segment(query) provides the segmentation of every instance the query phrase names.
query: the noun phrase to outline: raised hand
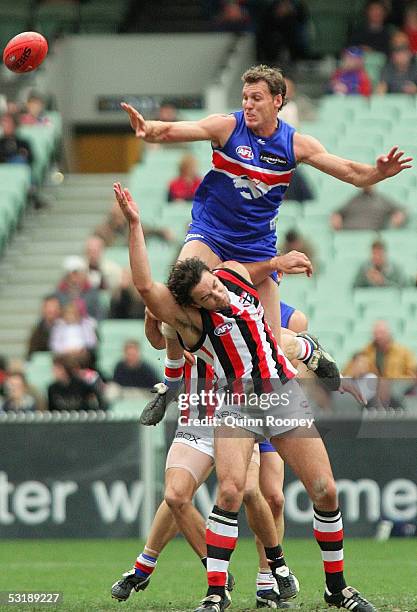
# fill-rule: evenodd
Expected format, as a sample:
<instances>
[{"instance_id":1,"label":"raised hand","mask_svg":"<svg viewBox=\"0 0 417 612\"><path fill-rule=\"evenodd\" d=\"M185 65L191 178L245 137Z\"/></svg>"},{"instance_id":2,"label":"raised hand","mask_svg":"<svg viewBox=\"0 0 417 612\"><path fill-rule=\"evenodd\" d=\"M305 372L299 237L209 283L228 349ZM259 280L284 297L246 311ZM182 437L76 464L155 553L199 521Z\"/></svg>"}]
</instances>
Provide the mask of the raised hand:
<instances>
[{"instance_id":1,"label":"raised hand","mask_svg":"<svg viewBox=\"0 0 417 612\"><path fill-rule=\"evenodd\" d=\"M128 113L132 129L135 131L135 135L139 138L145 138L147 134L147 129L146 122L142 115L131 105L123 102L121 105L122 109Z\"/></svg>"},{"instance_id":2,"label":"raised hand","mask_svg":"<svg viewBox=\"0 0 417 612\"><path fill-rule=\"evenodd\" d=\"M411 157L404 157L404 151L398 151L399 146L394 146L387 155L382 155L377 158L376 163L377 169L384 178L388 178L397 175L400 171L413 167L410 163L414 159Z\"/></svg>"},{"instance_id":3,"label":"raised hand","mask_svg":"<svg viewBox=\"0 0 417 612\"><path fill-rule=\"evenodd\" d=\"M304 253L293 250L284 255L280 255L273 257L275 270L290 274L300 274L305 273L309 278L313 273L313 267L311 262L308 257Z\"/></svg>"},{"instance_id":4,"label":"raised hand","mask_svg":"<svg viewBox=\"0 0 417 612\"><path fill-rule=\"evenodd\" d=\"M132 196L127 188L122 189L121 183L114 183L113 188L117 201L122 212L127 221L131 224L139 223L139 212L137 204L133 200Z\"/></svg>"}]
</instances>

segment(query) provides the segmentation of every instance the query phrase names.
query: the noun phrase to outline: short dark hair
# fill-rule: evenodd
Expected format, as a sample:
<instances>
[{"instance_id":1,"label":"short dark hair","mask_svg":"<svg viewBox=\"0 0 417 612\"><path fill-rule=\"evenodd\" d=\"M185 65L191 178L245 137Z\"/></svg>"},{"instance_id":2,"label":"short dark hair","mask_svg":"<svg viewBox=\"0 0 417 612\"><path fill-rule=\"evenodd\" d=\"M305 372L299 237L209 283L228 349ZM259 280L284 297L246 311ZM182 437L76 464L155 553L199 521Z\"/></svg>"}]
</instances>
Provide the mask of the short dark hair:
<instances>
[{"instance_id":1,"label":"short dark hair","mask_svg":"<svg viewBox=\"0 0 417 612\"><path fill-rule=\"evenodd\" d=\"M281 93L283 100L283 106L285 102L287 87L282 71L278 68L274 67L270 67L264 64L259 64L261 65L253 66L244 72L241 78L245 84L253 84L262 80L265 81L272 96L275 96Z\"/></svg>"},{"instance_id":2,"label":"short dark hair","mask_svg":"<svg viewBox=\"0 0 417 612\"><path fill-rule=\"evenodd\" d=\"M200 282L204 271L210 271L210 269L202 260L197 257L192 257L181 261L177 261L172 267L170 273L167 284L177 303L181 306L189 306L193 305L193 300L191 296L192 289Z\"/></svg>"}]
</instances>

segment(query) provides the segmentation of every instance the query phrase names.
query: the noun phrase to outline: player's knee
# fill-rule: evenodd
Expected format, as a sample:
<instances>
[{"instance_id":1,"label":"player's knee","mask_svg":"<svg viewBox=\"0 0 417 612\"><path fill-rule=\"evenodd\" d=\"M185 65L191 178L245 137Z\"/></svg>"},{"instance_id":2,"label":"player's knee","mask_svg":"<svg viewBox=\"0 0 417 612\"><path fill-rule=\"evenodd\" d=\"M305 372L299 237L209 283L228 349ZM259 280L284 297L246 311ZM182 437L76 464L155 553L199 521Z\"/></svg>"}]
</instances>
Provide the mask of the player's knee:
<instances>
[{"instance_id":1,"label":"player's knee","mask_svg":"<svg viewBox=\"0 0 417 612\"><path fill-rule=\"evenodd\" d=\"M301 311L295 310L291 316L289 322L289 329L297 333L307 330L308 326L308 320L305 314Z\"/></svg>"},{"instance_id":2,"label":"player's knee","mask_svg":"<svg viewBox=\"0 0 417 612\"><path fill-rule=\"evenodd\" d=\"M251 504L256 503L257 500L261 494L258 483L249 483L247 482L245 486L244 492L243 495L243 502L246 504Z\"/></svg>"},{"instance_id":3,"label":"player's knee","mask_svg":"<svg viewBox=\"0 0 417 612\"><path fill-rule=\"evenodd\" d=\"M244 483L238 480L228 479L220 483L219 482L218 494L218 498L220 507L225 509L229 509L234 508L241 505L243 499L244 489Z\"/></svg>"},{"instance_id":4,"label":"player's knee","mask_svg":"<svg viewBox=\"0 0 417 612\"><path fill-rule=\"evenodd\" d=\"M337 494L336 485L334 479L330 476L328 477L322 477L316 480L313 485L312 496L312 500L314 504L319 507L333 507L337 506Z\"/></svg>"},{"instance_id":5,"label":"player's knee","mask_svg":"<svg viewBox=\"0 0 417 612\"><path fill-rule=\"evenodd\" d=\"M285 501L284 495L283 495L282 491L277 491L270 495L266 496L266 499L271 509L271 511L274 517L275 518L280 517L283 512Z\"/></svg>"},{"instance_id":6,"label":"player's knee","mask_svg":"<svg viewBox=\"0 0 417 612\"><path fill-rule=\"evenodd\" d=\"M186 489L182 489L177 487L167 487L165 493L165 501L170 509L173 511L178 511L182 509L186 504L192 502L192 497Z\"/></svg>"}]
</instances>

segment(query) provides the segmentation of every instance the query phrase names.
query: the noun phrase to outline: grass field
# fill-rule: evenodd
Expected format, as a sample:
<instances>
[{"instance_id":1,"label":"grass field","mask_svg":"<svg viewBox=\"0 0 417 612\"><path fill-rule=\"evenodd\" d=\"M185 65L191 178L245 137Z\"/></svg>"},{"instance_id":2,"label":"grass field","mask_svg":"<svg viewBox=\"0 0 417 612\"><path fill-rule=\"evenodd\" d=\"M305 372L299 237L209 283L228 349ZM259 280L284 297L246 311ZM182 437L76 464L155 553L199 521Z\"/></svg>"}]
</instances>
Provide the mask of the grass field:
<instances>
[{"instance_id":1,"label":"grass field","mask_svg":"<svg viewBox=\"0 0 417 612\"><path fill-rule=\"evenodd\" d=\"M112 583L131 566L143 543L135 540L72 540L12 541L4 540L0 549L0 591L61 591L64 595L64 603L58 606L44 605L35 607L28 605L0 606L6 610L44 610L105 611L109 610L180 611L192 610L205 593L205 576L202 566L183 540L176 540L163 553L148 589L144 592L133 594L128 602L122 603L112 600L109 594ZM359 589L382 611L397 612L417 612L416 540L394 539L386 542L376 542L372 540L348 540L345 547L346 573L349 583ZM287 540L285 549L288 562L300 581L301 591L297 601L302 612L328 610L322 599L323 584L320 554L314 540ZM255 549L252 541L241 539L233 557L232 568L237 582L230 611L254 610L254 581L257 569Z\"/></svg>"}]
</instances>

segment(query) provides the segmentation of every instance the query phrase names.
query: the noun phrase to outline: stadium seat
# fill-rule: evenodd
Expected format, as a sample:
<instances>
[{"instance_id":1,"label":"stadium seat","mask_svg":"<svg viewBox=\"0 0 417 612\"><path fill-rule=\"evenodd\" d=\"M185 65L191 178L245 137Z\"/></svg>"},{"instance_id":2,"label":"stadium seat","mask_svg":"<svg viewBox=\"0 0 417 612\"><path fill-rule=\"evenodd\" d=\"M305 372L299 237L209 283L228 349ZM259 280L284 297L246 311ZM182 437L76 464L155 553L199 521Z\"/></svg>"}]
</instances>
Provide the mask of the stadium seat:
<instances>
[{"instance_id":1,"label":"stadium seat","mask_svg":"<svg viewBox=\"0 0 417 612\"><path fill-rule=\"evenodd\" d=\"M402 94L389 94L387 95L372 95L369 99L369 105L371 112L375 111L377 114L381 115L385 112L387 108L394 108L397 112L399 114L412 112L415 108L413 96Z\"/></svg>"},{"instance_id":2,"label":"stadium seat","mask_svg":"<svg viewBox=\"0 0 417 612\"><path fill-rule=\"evenodd\" d=\"M373 51L367 51L364 55L364 62L365 68L372 82L372 85L375 86L380 80L380 76L381 70L384 66L386 62L386 56L384 53Z\"/></svg>"},{"instance_id":3,"label":"stadium seat","mask_svg":"<svg viewBox=\"0 0 417 612\"><path fill-rule=\"evenodd\" d=\"M120 246L114 247L106 247L104 255L105 259L113 262L124 268L129 266L129 254L128 247Z\"/></svg>"},{"instance_id":4,"label":"stadium seat","mask_svg":"<svg viewBox=\"0 0 417 612\"><path fill-rule=\"evenodd\" d=\"M354 289L353 298L358 312L368 312L372 308L374 312L381 313L379 314L398 312L398 306L400 303L400 297L401 293L399 289L388 287L387 288L381 287L370 287L368 288L358 288Z\"/></svg>"},{"instance_id":5,"label":"stadium seat","mask_svg":"<svg viewBox=\"0 0 417 612\"><path fill-rule=\"evenodd\" d=\"M191 223L191 203L183 204L178 204L172 203L166 205L163 210L161 224L174 232L177 240L182 243L187 232L189 224Z\"/></svg>"},{"instance_id":6,"label":"stadium seat","mask_svg":"<svg viewBox=\"0 0 417 612\"><path fill-rule=\"evenodd\" d=\"M404 312L405 318L409 316L414 317L416 313L417 309L417 287L413 286L414 287L409 287L401 289L401 299L402 311Z\"/></svg>"},{"instance_id":7,"label":"stadium seat","mask_svg":"<svg viewBox=\"0 0 417 612\"><path fill-rule=\"evenodd\" d=\"M336 256L341 257L353 253L358 254L362 254L365 260L369 256L371 243L378 237L376 232L365 230L345 230L334 233L334 248Z\"/></svg>"},{"instance_id":8,"label":"stadium seat","mask_svg":"<svg viewBox=\"0 0 417 612\"><path fill-rule=\"evenodd\" d=\"M324 306L316 308L310 319L310 323L309 327L312 331L316 330L337 331L344 335L350 332L353 327L353 318L352 314L344 314L337 311L332 307L327 306L329 305L324 305Z\"/></svg>"},{"instance_id":9,"label":"stadium seat","mask_svg":"<svg viewBox=\"0 0 417 612\"><path fill-rule=\"evenodd\" d=\"M368 106L368 102L364 96L348 96L328 95L322 97L320 102L319 113L320 118L325 121L331 119L331 121L350 121L357 113L366 112Z\"/></svg>"}]
</instances>

